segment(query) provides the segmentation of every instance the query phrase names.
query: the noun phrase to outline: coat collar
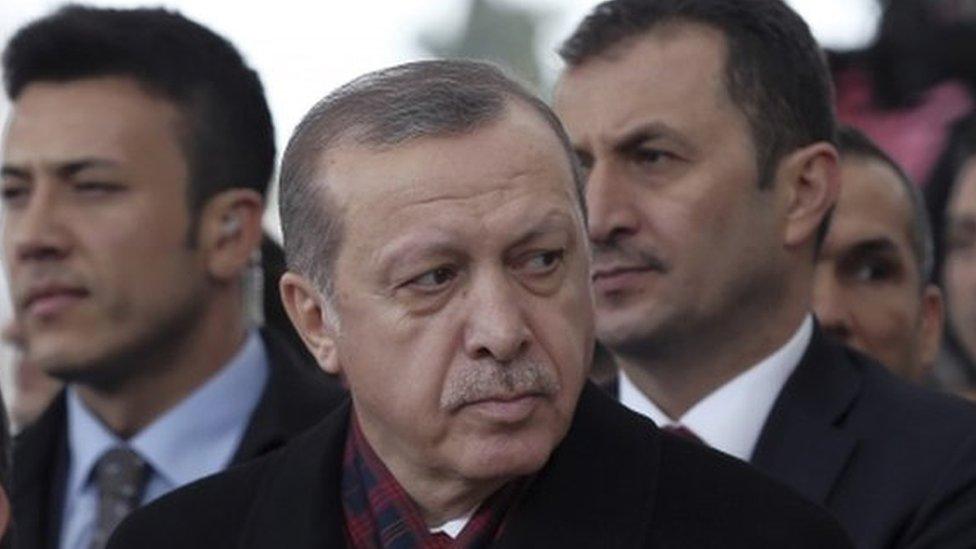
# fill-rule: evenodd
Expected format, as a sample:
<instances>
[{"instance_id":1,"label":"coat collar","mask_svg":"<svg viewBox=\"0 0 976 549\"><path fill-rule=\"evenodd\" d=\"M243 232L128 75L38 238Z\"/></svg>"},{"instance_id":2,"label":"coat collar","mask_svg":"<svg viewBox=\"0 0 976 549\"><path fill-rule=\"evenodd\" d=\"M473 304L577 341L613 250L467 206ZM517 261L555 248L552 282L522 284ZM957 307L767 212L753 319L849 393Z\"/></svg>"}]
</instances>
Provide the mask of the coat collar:
<instances>
[{"instance_id":1,"label":"coat collar","mask_svg":"<svg viewBox=\"0 0 976 549\"><path fill-rule=\"evenodd\" d=\"M857 437L844 429L843 421L860 393L862 381L859 371L853 367L843 348L829 341L817 325L812 340L800 364L781 392L766 422L751 461L758 468L787 483L809 499L824 504L835 482L840 475L857 445Z\"/></svg>"},{"instance_id":2,"label":"coat collar","mask_svg":"<svg viewBox=\"0 0 976 549\"><path fill-rule=\"evenodd\" d=\"M314 364L308 362L287 345L279 334L272 329L263 328L260 333L265 343L271 368L265 389L232 460L232 464L239 464L283 446L286 442L316 423L341 402L345 395L338 382L327 376Z\"/></svg>"},{"instance_id":3,"label":"coat collar","mask_svg":"<svg viewBox=\"0 0 976 549\"><path fill-rule=\"evenodd\" d=\"M594 386L587 384L583 391L569 432L511 512L496 547L557 546L601 546L612 533L614 539L631 541L623 546L643 546L651 518L660 464L660 441L658 432L650 422L624 409ZM345 534L340 496L341 462L350 409L348 401L316 427L286 447L275 470L262 489L246 523L245 547L306 547L345 546ZM635 510L640 510L641 520L634 520Z\"/></svg>"},{"instance_id":4,"label":"coat collar","mask_svg":"<svg viewBox=\"0 0 976 549\"><path fill-rule=\"evenodd\" d=\"M65 394L62 390L38 419L13 440L13 473L11 477L11 502L14 513L14 546L36 548L53 547L60 532L60 505L52 504L63 488L63 478L67 463L66 404Z\"/></svg>"}]
</instances>

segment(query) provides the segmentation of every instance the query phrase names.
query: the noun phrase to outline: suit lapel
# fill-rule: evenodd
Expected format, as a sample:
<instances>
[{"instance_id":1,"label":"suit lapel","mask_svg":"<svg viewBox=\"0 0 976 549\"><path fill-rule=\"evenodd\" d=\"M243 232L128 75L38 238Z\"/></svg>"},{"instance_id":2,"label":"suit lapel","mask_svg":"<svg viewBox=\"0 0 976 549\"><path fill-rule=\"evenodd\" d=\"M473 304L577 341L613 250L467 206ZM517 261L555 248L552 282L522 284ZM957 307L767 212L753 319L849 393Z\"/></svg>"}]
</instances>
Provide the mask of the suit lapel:
<instances>
[{"instance_id":1,"label":"suit lapel","mask_svg":"<svg viewBox=\"0 0 976 549\"><path fill-rule=\"evenodd\" d=\"M62 391L37 421L14 439L13 471L11 487L11 500L14 513L14 547L33 548L56 547L60 532L61 503L59 496L63 490L63 479L67 465L66 412L65 395Z\"/></svg>"},{"instance_id":2,"label":"suit lapel","mask_svg":"<svg viewBox=\"0 0 976 549\"><path fill-rule=\"evenodd\" d=\"M857 445L857 437L843 429L842 420L860 393L861 379L857 370L849 366L849 360L841 348L827 341L818 326L803 359L781 392L762 431L751 462L758 468L789 485L812 501L823 505Z\"/></svg>"}]
</instances>

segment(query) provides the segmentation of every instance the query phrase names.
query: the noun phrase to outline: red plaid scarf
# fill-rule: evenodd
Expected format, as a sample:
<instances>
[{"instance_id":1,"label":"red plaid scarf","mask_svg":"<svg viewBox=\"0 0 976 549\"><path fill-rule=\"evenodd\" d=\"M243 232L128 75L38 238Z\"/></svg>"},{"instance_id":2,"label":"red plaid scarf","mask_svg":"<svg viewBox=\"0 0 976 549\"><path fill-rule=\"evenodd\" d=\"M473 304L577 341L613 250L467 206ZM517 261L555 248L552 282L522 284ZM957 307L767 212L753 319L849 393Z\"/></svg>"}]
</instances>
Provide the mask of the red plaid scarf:
<instances>
[{"instance_id":1,"label":"red plaid scarf","mask_svg":"<svg viewBox=\"0 0 976 549\"><path fill-rule=\"evenodd\" d=\"M499 535L506 512L513 504L523 482L511 482L486 500L473 515L457 538L453 539L445 533L432 534L424 520L421 511L373 451L363 435L353 414L351 414L343 461L341 491L348 545L360 549L437 549L460 548L472 549L488 547Z\"/></svg>"}]
</instances>

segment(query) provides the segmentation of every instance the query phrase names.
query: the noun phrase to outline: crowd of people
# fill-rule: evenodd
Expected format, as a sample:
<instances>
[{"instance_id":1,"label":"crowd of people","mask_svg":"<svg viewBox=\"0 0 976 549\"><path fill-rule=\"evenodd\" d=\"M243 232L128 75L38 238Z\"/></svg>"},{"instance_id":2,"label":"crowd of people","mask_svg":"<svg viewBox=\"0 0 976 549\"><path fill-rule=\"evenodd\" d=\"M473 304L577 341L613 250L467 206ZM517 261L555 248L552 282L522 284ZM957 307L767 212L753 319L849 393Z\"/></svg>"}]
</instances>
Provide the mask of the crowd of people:
<instances>
[{"instance_id":1,"label":"crowd of people","mask_svg":"<svg viewBox=\"0 0 976 549\"><path fill-rule=\"evenodd\" d=\"M834 72L804 21L782 0L609 0L595 7L558 49L564 63L551 106L490 62L470 60L418 61L370 72L324 95L293 131L277 172L283 244L267 237L260 225L276 160L274 128L260 79L229 41L173 10L66 6L21 28L3 49L4 88L13 108L2 141L3 253L15 314L2 336L21 350L13 411L19 434L7 444L5 417L0 420L0 496L3 546L28 549L284 547L429 548L535 547L976 548L976 406L976 302L976 117L954 121L923 190L914 166L852 126L837 121L853 103L835 100Z\"/></svg>"}]
</instances>

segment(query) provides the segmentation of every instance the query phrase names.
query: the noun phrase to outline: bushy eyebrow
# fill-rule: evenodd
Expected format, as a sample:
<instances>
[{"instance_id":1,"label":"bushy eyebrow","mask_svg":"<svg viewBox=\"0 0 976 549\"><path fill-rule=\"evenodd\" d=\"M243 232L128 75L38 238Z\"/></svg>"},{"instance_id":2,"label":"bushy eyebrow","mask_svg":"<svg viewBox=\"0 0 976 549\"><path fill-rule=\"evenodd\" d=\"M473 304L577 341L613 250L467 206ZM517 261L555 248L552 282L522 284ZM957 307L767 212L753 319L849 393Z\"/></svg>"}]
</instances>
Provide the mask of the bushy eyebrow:
<instances>
[{"instance_id":1,"label":"bushy eyebrow","mask_svg":"<svg viewBox=\"0 0 976 549\"><path fill-rule=\"evenodd\" d=\"M647 141L663 138L667 138L676 141L679 145L686 148L691 146L672 127L662 122L656 121L652 121L637 126L628 130L616 138L613 147L614 151L618 153L626 153L637 148Z\"/></svg>"},{"instance_id":2,"label":"bushy eyebrow","mask_svg":"<svg viewBox=\"0 0 976 549\"><path fill-rule=\"evenodd\" d=\"M395 244L394 247L380 252L379 265L385 271L405 257L414 256L424 256L449 255L463 253L458 247L457 243L449 232L436 230L422 242L415 238ZM554 210L546 213L535 222L531 224L505 248L510 249L517 248L544 236L556 232L563 232L567 234L571 242L574 237L573 230L573 218L565 212Z\"/></svg>"},{"instance_id":3,"label":"bushy eyebrow","mask_svg":"<svg viewBox=\"0 0 976 549\"><path fill-rule=\"evenodd\" d=\"M75 175L82 170L93 168L117 167L118 163L111 160L100 158L81 158L81 159L52 163L46 168L61 178L67 178ZM23 179L30 179L32 174L26 169L21 167L8 164L4 164L0 169L0 176Z\"/></svg>"},{"instance_id":4,"label":"bushy eyebrow","mask_svg":"<svg viewBox=\"0 0 976 549\"><path fill-rule=\"evenodd\" d=\"M860 257L872 255L889 254L898 254L898 246L893 240L885 236L883 236L859 242L848 250L844 255L851 256L855 256Z\"/></svg>"}]
</instances>

